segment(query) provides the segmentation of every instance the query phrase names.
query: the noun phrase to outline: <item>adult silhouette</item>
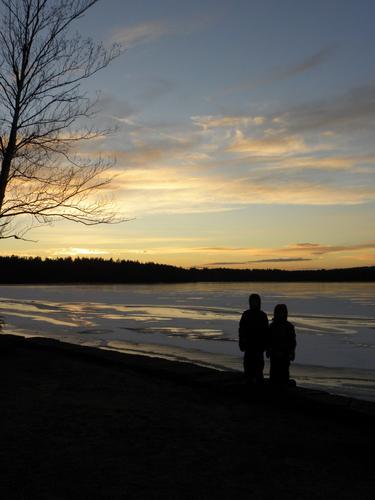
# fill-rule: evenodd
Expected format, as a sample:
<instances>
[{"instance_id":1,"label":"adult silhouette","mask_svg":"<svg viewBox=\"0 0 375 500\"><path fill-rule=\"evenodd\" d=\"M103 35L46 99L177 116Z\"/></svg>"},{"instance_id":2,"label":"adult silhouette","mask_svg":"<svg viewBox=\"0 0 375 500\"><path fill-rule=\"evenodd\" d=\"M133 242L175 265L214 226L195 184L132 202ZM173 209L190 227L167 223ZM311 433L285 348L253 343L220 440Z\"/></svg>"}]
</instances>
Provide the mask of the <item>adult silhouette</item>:
<instances>
[{"instance_id":1,"label":"adult silhouette","mask_svg":"<svg viewBox=\"0 0 375 500\"><path fill-rule=\"evenodd\" d=\"M239 348L244 354L244 371L247 381L252 384L261 384L264 380L263 374L264 364L264 352L267 346L268 330L268 319L266 313L261 310L261 297L257 294L251 294L249 297L249 309L243 312L239 325Z\"/></svg>"}]
</instances>

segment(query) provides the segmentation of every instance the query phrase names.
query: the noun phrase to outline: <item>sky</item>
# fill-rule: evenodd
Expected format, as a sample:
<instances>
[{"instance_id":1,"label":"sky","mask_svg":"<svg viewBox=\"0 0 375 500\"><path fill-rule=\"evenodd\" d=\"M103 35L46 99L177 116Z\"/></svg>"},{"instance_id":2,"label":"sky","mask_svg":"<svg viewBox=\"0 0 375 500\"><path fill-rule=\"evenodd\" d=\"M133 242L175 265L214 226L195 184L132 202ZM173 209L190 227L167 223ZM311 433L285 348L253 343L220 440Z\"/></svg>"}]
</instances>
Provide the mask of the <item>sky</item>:
<instances>
[{"instance_id":1,"label":"sky","mask_svg":"<svg viewBox=\"0 0 375 500\"><path fill-rule=\"evenodd\" d=\"M84 83L89 95L101 92L95 124L116 129L112 134L82 145L79 153L94 158L101 156L115 159L110 173L114 180L100 195L111 202L118 217L128 220L119 224L88 227L66 222L36 228L27 236L36 241L0 240L0 253L48 257L75 256L94 256L156 262L185 266L220 266L241 268L315 269L375 265L375 29L375 3L371 0L175 0L103 0L94 5L74 27L82 34L106 44L121 43L124 51L111 65Z\"/></svg>"}]
</instances>

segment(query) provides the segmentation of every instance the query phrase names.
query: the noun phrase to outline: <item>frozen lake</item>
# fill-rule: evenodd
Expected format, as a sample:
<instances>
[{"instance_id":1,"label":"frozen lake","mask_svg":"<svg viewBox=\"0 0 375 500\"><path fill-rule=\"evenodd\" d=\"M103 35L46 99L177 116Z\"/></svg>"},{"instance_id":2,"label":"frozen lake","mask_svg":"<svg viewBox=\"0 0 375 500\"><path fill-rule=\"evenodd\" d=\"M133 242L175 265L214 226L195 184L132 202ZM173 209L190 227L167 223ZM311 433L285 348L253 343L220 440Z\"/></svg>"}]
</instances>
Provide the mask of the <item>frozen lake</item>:
<instances>
[{"instance_id":1,"label":"frozen lake","mask_svg":"<svg viewBox=\"0 0 375 500\"><path fill-rule=\"evenodd\" d=\"M247 308L249 293L259 293L262 297L262 307L271 319L274 306L278 303L287 303L291 322L295 325L298 341L296 360L291 369L292 376L302 385L322 387L333 392L375 400L375 308L375 284L369 283L194 283L190 284L140 285L26 285L0 286L0 317L2 317L4 333L15 333L31 336L46 336L70 342L184 361L189 361L218 368L242 369L242 357L237 344L238 321L243 310Z\"/></svg>"}]
</instances>

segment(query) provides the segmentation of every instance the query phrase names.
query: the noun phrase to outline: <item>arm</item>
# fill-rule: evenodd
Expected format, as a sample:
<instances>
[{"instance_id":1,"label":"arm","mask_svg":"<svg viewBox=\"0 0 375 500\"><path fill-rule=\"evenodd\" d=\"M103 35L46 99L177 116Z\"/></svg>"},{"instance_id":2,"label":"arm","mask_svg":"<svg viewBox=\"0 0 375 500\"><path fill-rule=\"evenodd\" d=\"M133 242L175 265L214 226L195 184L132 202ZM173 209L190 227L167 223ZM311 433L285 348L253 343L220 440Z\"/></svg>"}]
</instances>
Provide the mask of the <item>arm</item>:
<instances>
[{"instance_id":1,"label":"arm","mask_svg":"<svg viewBox=\"0 0 375 500\"><path fill-rule=\"evenodd\" d=\"M268 318L266 314L264 312L264 323L263 327L264 343L264 348L266 352L266 357L269 358L270 356L270 343L271 345L270 338L270 328Z\"/></svg>"},{"instance_id":2,"label":"arm","mask_svg":"<svg viewBox=\"0 0 375 500\"><path fill-rule=\"evenodd\" d=\"M247 314L243 313L240 320L239 325L239 347L240 351L244 352L245 350L245 339L246 329L245 325L246 321L246 315Z\"/></svg>"},{"instance_id":3,"label":"arm","mask_svg":"<svg viewBox=\"0 0 375 500\"><path fill-rule=\"evenodd\" d=\"M297 343L296 342L296 337L294 325L290 324L291 328L290 329L290 353L289 357L291 361L294 361L295 359L295 351Z\"/></svg>"}]
</instances>

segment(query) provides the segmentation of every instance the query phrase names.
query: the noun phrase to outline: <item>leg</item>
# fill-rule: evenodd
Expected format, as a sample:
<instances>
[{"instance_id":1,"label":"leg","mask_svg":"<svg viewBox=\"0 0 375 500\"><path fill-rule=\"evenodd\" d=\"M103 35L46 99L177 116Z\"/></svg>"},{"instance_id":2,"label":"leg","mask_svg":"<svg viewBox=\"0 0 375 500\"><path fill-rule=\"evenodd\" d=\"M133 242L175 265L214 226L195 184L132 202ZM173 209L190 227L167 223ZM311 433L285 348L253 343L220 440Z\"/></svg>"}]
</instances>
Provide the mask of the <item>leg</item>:
<instances>
[{"instance_id":1,"label":"leg","mask_svg":"<svg viewBox=\"0 0 375 500\"><path fill-rule=\"evenodd\" d=\"M253 358L252 354L248 351L245 351L243 362L244 370L245 377L247 381L253 383L255 379L254 365Z\"/></svg>"},{"instance_id":2,"label":"leg","mask_svg":"<svg viewBox=\"0 0 375 500\"><path fill-rule=\"evenodd\" d=\"M290 362L288 358L284 356L280 355L271 355L270 374L270 380L273 384L282 385L288 384L289 378L289 368Z\"/></svg>"},{"instance_id":3,"label":"leg","mask_svg":"<svg viewBox=\"0 0 375 500\"><path fill-rule=\"evenodd\" d=\"M254 360L255 370L255 383L260 384L264 383L264 377L263 373L264 367L264 357L263 352L257 352Z\"/></svg>"},{"instance_id":4,"label":"leg","mask_svg":"<svg viewBox=\"0 0 375 500\"><path fill-rule=\"evenodd\" d=\"M255 384L259 384L263 383L264 379L263 375L264 365L264 361L263 352L246 351L244 357L244 370L245 376L248 382Z\"/></svg>"}]
</instances>

